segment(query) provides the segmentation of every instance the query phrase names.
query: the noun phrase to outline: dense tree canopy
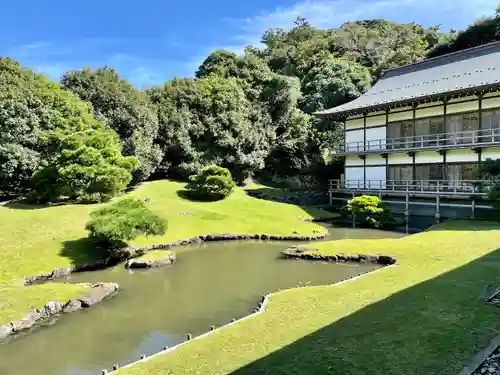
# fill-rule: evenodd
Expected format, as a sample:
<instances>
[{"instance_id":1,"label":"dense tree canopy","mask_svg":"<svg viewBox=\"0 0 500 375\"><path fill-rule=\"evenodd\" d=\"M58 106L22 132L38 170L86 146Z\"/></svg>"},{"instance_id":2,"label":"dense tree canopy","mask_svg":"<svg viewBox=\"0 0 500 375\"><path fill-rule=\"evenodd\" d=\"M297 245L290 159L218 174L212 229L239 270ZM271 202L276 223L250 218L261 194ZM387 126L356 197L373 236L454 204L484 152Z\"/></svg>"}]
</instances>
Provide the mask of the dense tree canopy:
<instances>
[{"instance_id":1,"label":"dense tree canopy","mask_svg":"<svg viewBox=\"0 0 500 375\"><path fill-rule=\"evenodd\" d=\"M26 192L29 187L31 178L35 172L51 164L57 156L54 141L69 134L99 126L98 122L93 118L91 105L65 90L57 83L51 81L43 76L21 67L19 63L9 58L0 58L0 194L13 195Z\"/></svg>"},{"instance_id":2,"label":"dense tree canopy","mask_svg":"<svg viewBox=\"0 0 500 375\"><path fill-rule=\"evenodd\" d=\"M329 57L318 62L305 76L303 81L304 101L304 110L309 113L326 109L336 106L355 99L365 92L371 85L372 78L368 69L357 63L329 56Z\"/></svg>"},{"instance_id":3,"label":"dense tree canopy","mask_svg":"<svg viewBox=\"0 0 500 375\"><path fill-rule=\"evenodd\" d=\"M108 67L92 70L88 68L65 73L61 85L21 67L17 62L7 58L0 59L0 192L4 195L18 195L56 180L49 195L60 194L82 196L100 194L108 198L130 183L129 173L133 170L133 182L143 181L153 175L186 179L206 166L215 165L228 169L236 181L241 182L252 176L286 180L307 178L316 183L335 177L337 161L332 151L343 139L340 124L314 117L313 112L342 104L363 94L378 78L383 70L415 62L422 59L500 39L498 30L500 16L498 12L493 17L481 19L462 32L441 32L438 26L427 28L414 23L401 24L379 19L348 22L337 28L319 29L300 16L291 29L269 29L263 34L261 47L248 46L241 55L225 50L216 50L206 58L195 73L195 78L177 78L145 91L138 90ZM102 169L116 178L101 177L98 170ZM107 140L107 146L99 147L101 140Z\"/></svg>"},{"instance_id":4,"label":"dense tree canopy","mask_svg":"<svg viewBox=\"0 0 500 375\"><path fill-rule=\"evenodd\" d=\"M122 141L124 154L138 157L141 165L135 174L135 181L141 181L147 179L156 169L161 159L160 149L154 143L158 133L158 121L155 112L144 93L138 91L129 83L119 77L118 73L111 68L101 68L94 71L88 68L66 73L61 80L63 86L75 93L81 98L92 103L97 118L101 119L118 133Z\"/></svg>"},{"instance_id":5,"label":"dense tree canopy","mask_svg":"<svg viewBox=\"0 0 500 375\"><path fill-rule=\"evenodd\" d=\"M488 43L494 42L500 40L500 6L496 11L494 16L480 19L471 25L465 30L458 33L454 33L446 42L438 45L428 53L428 57L436 57L445 54L454 52Z\"/></svg>"},{"instance_id":6,"label":"dense tree canopy","mask_svg":"<svg viewBox=\"0 0 500 375\"><path fill-rule=\"evenodd\" d=\"M140 164L135 157L122 157L120 140L115 132L103 126L99 126L59 137L56 133L54 137L57 145L55 158L52 163L38 171L33 178L33 186L32 199L41 202L51 202L56 201L62 197L77 201L92 202L100 202L108 200L122 191L130 182L132 178L132 173Z\"/></svg>"},{"instance_id":7,"label":"dense tree canopy","mask_svg":"<svg viewBox=\"0 0 500 375\"><path fill-rule=\"evenodd\" d=\"M157 105L160 122L160 130L158 140L164 156L163 166L169 165L173 174L180 177L186 177L196 172L206 165L215 164L229 168L234 175L241 179L252 172L263 168L264 160L268 153L273 134L269 126L270 122L263 119L260 113L256 111L235 78L225 78L214 74L201 79L176 79L168 83L162 88L156 88L149 91L152 102Z\"/></svg>"}]
</instances>

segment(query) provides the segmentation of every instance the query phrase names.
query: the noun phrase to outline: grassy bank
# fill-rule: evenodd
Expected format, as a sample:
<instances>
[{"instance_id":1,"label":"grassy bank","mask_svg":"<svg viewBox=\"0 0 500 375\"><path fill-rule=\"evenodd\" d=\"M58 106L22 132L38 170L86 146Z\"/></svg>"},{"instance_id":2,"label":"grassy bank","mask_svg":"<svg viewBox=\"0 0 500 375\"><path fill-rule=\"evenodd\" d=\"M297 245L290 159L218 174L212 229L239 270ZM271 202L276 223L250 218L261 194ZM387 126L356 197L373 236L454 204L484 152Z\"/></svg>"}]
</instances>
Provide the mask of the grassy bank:
<instances>
[{"instance_id":1,"label":"grassy bank","mask_svg":"<svg viewBox=\"0 0 500 375\"><path fill-rule=\"evenodd\" d=\"M49 299L68 299L81 293L83 287L76 285L50 284L39 286L22 287L22 276L39 274L59 267L92 262L102 257L87 239L87 234L84 227L89 218L89 213L99 205L68 205L49 207L33 206L14 203L0 206L0 238L1 250L0 273L0 324L21 316L29 310L40 307ZM138 246L157 243L162 243L203 234L218 234L223 233L252 234L257 233L283 235L299 234L308 235L322 228L314 224L304 222L296 219L312 217L326 213L313 209L307 211L292 205L280 204L248 197L240 188L226 200L219 202L193 202L182 198L183 184L169 181L156 181L145 184L130 195L150 198L151 208L168 220L168 231L163 237L143 237L131 244Z\"/></svg>"},{"instance_id":2,"label":"grassy bank","mask_svg":"<svg viewBox=\"0 0 500 375\"><path fill-rule=\"evenodd\" d=\"M399 262L397 266L381 270L337 286L312 287L287 290L271 296L268 312L218 331L206 338L193 341L168 354L162 355L128 369L117 371L121 375L147 375L165 373L168 368L175 374L382 374L456 374L479 349L500 331L500 309L482 304L480 297L488 292L491 285L500 286L500 253L497 249L500 242L500 224L470 221L457 221L443 224L428 232L398 240L343 240L314 244L324 254L344 253L385 254L395 256Z\"/></svg>"}]
</instances>

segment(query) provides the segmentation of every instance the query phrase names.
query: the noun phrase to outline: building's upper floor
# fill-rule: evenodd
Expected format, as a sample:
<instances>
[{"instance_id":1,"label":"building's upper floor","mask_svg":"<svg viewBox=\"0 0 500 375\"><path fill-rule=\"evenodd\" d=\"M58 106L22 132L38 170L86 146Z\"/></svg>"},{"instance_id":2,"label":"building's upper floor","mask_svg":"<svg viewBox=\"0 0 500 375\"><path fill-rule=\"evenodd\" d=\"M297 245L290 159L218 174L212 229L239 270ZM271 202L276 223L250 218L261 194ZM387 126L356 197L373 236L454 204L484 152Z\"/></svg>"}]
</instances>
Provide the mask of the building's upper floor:
<instances>
[{"instance_id":1,"label":"building's upper floor","mask_svg":"<svg viewBox=\"0 0 500 375\"><path fill-rule=\"evenodd\" d=\"M500 68L496 67L500 59L500 42L496 42L387 71L375 85L365 94L353 101L316 114L344 123L345 143L337 153L345 155L376 154L420 150L491 147L493 145L500 145Z\"/></svg>"}]
</instances>

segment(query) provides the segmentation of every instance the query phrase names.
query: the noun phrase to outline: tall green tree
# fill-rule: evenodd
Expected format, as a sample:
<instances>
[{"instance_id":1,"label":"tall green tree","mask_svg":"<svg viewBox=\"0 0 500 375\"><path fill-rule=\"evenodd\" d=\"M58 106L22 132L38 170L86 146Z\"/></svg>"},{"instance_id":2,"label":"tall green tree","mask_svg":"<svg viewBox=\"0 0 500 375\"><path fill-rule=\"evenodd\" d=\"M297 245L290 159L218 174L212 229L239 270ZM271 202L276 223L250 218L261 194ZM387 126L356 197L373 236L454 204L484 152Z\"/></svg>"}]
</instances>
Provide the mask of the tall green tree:
<instances>
[{"instance_id":1,"label":"tall green tree","mask_svg":"<svg viewBox=\"0 0 500 375\"><path fill-rule=\"evenodd\" d=\"M435 57L473 47L493 42L500 41L500 7L498 7L494 15L490 17L481 18L469 26L464 30L458 33L453 33L453 37L449 38L433 48L428 54L428 58Z\"/></svg>"},{"instance_id":2,"label":"tall green tree","mask_svg":"<svg viewBox=\"0 0 500 375\"><path fill-rule=\"evenodd\" d=\"M250 174L264 167L264 160L268 153L274 134L269 121L263 118L262 113L254 108L235 78L224 78L214 73L202 79L176 79L165 84L164 88L156 88L149 91L151 99L157 106L160 123L160 133L158 141L162 148L164 157L163 165L171 164L170 175L186 177L200 170L203 166L214 164L228 168L238 181L244 179Z\"/></svg>"},{"instance_id":3,"label":"tall green tree","mask_svg":"<svg viewBox=\"0 0 500 375\"><path fill-rule=\"evenodd\" d=\"M33 191L30 198L39 202L53 202L66 197L72 200L82 201L90 203L106 201L117 195L131 182L133 170L139 167L139 161L133 156L124 157L121 153L121 144L118 136L113 130L101 125L67 135L56 132L50 132L48 136L57 147L55 160L50 164L36 173L33 178Z\"/></svg>"},{"instance_id":4,"label":"tall green tree","mask_svg":"<svg viewBox=\"0 0 500 375\"><path fill-rule=\"evenodd\" d=\"M119 74L112 68L105 67L94 70L87 68L77 71L68 72L62 78L61 82L65 87L78 95L82 99L92 103L95 112L96 118L104 120L106 124L116 131L120 137L123 145L123 151L125 155L137 157L141 165L134 173L134 178L136 182L145 180L155 171L161 160L161 153L159 147L154 143L158 133L158 120L154 109L145 94L137 90L125 80L120 78Z\"/></svg>"},{"instance_id":5,"label":"tall green tree","mask_svg":"<svg viewBox=\"0 0 500 375\"><path fill-rule=\"evenodd\" d=\"M342 59L338 59L330 56L322 60L307 73L303 80L303 85L304 97L302 101L302 108L308 113L310 113L334 107L355 99L368 90L371 85L372 77L368 69L360 64Z\"/></svg>"},{"instance_id":6,"label":"tall green tree","mask_svg":"<svg viewBox=\"0 0 500 375\"><path fill-rule=\"evenodd\" d=\"M211 74L215 74L226 77L229 76L234 75L238 68L238 57L234 52L225 50L216 50L209 55L203 62L198 69L194 75L198 78L205 78Z\"/></svg>"},{"instance_id":7,"label":"tall green tree","mask_svg":"<svg viewBox=\"0 0 500 375\"><path fill-rule=\"evenodd\" d=\"M0 58L0 195L17 195L26 193L30 188L30 181L34 173L55 161L57 145L51 142L52 137L47 137L47 133L69 134L98 126L98 122L93 118L91 105L81 100L72 93L62 88L60 84L52 81L44 76L24 68L15 60L8 58Z\"/></svg>"}]
</instances>

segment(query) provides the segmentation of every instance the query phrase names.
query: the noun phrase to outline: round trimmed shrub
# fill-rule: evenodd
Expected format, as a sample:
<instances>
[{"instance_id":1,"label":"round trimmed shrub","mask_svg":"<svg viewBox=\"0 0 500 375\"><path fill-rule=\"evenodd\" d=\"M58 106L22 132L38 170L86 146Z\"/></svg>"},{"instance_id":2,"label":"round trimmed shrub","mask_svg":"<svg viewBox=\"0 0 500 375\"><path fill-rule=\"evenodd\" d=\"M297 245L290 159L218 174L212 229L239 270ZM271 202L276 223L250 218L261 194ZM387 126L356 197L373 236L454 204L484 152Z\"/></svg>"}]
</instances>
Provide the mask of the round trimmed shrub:
<instances>
[{"instance_id":1,"label":"round trimmed shrub","mask_svg":"<svg viewBox=\"0 0 500 375\"><path fill-rule=\"evenodd\" d=\"M186 187L187 190L190 196L197 199L206 200L216 200L223 199L230 195L236 185L232 178L230 171L227 168L219 167L215 165L211 165L203 168L198 174L189 176L190 181Z\"/></svg>"},{"instance_id":2,"label":"round trimmed shrub","mask_svg":"<svg viewBox=\"0 0 500 375\"><path fill-rule=\"evenodd\" d=\"M379 228L394 224L395 220L390 209L384 207L382 200L378 196L362 195L349 200L346 207L348 212L353 215L367 225L372 227Z\"/></svg>"}]
</instances>

